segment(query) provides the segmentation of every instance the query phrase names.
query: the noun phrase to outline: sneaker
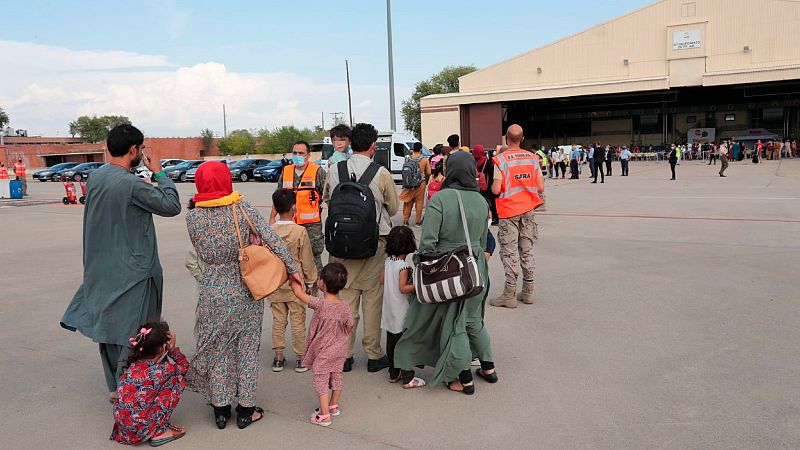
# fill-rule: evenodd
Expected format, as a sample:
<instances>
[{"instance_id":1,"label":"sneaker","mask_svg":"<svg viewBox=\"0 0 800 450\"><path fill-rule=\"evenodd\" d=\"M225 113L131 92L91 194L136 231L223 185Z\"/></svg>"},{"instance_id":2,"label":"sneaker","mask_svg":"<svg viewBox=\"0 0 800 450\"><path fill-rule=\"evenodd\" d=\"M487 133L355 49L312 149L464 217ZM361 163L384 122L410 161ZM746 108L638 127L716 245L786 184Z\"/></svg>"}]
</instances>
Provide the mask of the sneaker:
<instances>
[{"instance_id":1,"label":"sneaker","mask_svg":"<svg viewBox=\"0 0 800 450\"><path fill-rule=\"evenodd\" d=\"M368 361L368 372L372 373L377 372L384 369L389 367L389 363L388 359L385 355L379 359L374 359L376 360L370 359Z\"/></svg>"},{"instance_id":2,"label":"sneaker","mask_svg":"<svg viewBox=\"0 0 800 450\"><path fill-rule=\"evenodd\" d=\"M283 359L279 360L277 359L273 359L272 370L274 372L279 372L283 371L286 361L284 357Z\"/></svg>"},{"instance_id":3,"label":"sneaker","mask_svg":"<svg viewBox=\"0 0 800 450\"><path fill-rule=\"evenodd\" d=\"M295 372L300 373L308 372L309 368L302 365L302 361L298 359L295 364L295 369L294 367Z\"/></svg>"},{"instance_id":4,"label":"sneaker","mask_svg":"<svg viewBox=\"0 0 800 450\"><path fill-rule=\"evenodd\" d=\"M350 357L345 360L343 367L343 372L350 372L354 363L354 358Z\"/></svg>"},{"instance_id":5,"label":"sneaker","mask_svg":"<svg viewBox=\"0 0 800 450\"><path fill-rule=\"evenodd\" d=\"M403 224L405 226L410 226L409 222L408 221L404 221Z\"/></svg>"},{"instance_id":6,"label":"sneaker","mask_svg":"<svg viewBox=\"0 0 800 450\"><path fill-rule=\"evenodd\" d=\"M476 367L480 367L480 362L479 358L472 359L471 366Z\"/></svg>"}]
</instances>

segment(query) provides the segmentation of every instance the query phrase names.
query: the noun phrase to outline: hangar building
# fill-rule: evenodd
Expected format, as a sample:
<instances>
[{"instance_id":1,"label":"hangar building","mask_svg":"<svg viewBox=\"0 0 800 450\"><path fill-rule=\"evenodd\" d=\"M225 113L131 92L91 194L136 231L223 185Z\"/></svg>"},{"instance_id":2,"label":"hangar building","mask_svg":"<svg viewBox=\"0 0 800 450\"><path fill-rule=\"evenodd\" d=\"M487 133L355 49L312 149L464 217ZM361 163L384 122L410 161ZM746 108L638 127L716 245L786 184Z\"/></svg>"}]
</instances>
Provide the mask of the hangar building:
<instances>
[{"instance_id":1,"label":"hangar building","mask_svg":"<svg viewBox=\"0 0 800 450\"><path fill-rule=\"evenodd\" d=\"M776 136L787 138L800 137L800 0L662 0L608 22L459 78L459 93L427 96L421 100L422 141L429 147L444 142L451 133L460 133L464 145L482 144L489 147L501 143L503 131L511 122L523 125L527 145L586 144L592 142L615 145L657 145L734 137L740 139Z\"/></svg>"}]
</instances>

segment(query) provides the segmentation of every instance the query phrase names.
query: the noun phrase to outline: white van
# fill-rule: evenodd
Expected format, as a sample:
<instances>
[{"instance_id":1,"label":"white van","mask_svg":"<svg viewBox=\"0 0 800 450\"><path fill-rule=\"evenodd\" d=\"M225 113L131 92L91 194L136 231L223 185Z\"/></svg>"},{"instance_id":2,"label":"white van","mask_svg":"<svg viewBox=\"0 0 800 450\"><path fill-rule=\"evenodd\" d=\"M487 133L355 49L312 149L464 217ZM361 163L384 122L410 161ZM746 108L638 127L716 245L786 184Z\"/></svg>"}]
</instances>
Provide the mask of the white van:
<instances>
[{"instance_id":1,"label":"white van","mask_svg":"<svg viewBox=\"0 0 800 450\"><path fill-rule=\"evenodd\" d=\"M375 162L387 168L391 172L396 184L401 183L402 173L402 167L405 161L406 156L412 152L414 144L420 141L414 137L413 133L405 132L379 132L376 151L374 158ZM423 155L430 156L431 152L423 144L422 151Z\"/></svg>"}]
</instances>

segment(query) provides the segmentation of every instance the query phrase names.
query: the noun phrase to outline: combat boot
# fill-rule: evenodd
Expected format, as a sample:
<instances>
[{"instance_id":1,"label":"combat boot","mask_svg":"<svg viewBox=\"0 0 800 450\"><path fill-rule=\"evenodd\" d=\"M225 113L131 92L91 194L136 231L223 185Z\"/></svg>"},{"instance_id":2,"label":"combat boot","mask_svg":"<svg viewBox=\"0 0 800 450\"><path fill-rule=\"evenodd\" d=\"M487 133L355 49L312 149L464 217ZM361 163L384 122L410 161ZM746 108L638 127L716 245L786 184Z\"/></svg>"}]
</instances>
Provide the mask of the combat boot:
<instances>
[{"instance_id":1,"label":"combat boot","mask_svg":"<svg viewBox=\"0 0 800 450\"><path fill-rule=\"evenodd\" d=\"M517 308L518 304L516 296L516 286L505 285L503 293L500 297L490 300L490 305L496 307Z\"/></svg>"},{"instance_id":2,"label":"combat boot","mask_svg":"<svg viewBox=\"0 0 800 450\"><path fill-rule=\"evenodd\" d=\"M534 298L533 294L534 288L534 283L532 282L524 281L523 284L522 290L517 297L518 300L526 304L534 304Z\"/></svg>"}]
</instances>

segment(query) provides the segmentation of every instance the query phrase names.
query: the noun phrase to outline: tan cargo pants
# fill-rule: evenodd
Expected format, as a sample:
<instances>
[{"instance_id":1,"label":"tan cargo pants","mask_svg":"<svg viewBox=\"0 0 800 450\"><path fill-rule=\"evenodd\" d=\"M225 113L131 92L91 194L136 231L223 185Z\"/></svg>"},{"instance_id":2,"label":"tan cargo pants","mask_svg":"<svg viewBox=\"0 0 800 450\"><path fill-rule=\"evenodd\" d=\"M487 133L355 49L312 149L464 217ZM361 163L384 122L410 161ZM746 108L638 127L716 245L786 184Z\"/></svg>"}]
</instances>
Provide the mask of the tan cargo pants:
<instances>
[{"instance_id":1,"label":"tan cargo pants","mask_svg":"<svg viewBox=\"0 0 800 450\"><path fill-rule=\"evenodd\" d=\"M330 261L344 264L348 272L347 286L339 294L340 299L349 304L354 323L349 342L348 357L352 357L356 334L361 317L359 310L363 316L363 334L362 345L369 359L379 359L384 356L381 346L381 323L383 296L383 286L380 281L383 272L386 255L385 249L386 237L381 235L376 253L373 257L361 260L354 260L331 257Z\"/></svg>"},{"instance_id":2,"label":"tan cargo pants","mask_svg":"<svg viewBox=\"0 0 800 450\"><path fill-rule=\"evenodd\" d=\"M273 350L277 352L284 352L285 346L285 333L289 320L291 321L292 349L296 357L300 358L304 351L306 336L306 307L297 301L290 301L288 302L271 302L271 309L273 318L272 335Z\"/></svg>"},{"instance_id":3,"label":"tan cargo pants","mask_svg":"<svg viewBox=\"0 0 800 450\"><path fill-rule=\"evenodd\" d=\"M534 218L534 210L514 217L504 219L500 218L498 230L498 240L500 244L500 254L505 273L505 286L516 286L519 273L519 267L521 266L524 281L533 282L535 262L534 255L534 241L538 240L538 228Z\"/></svg>"}]
</instances>

